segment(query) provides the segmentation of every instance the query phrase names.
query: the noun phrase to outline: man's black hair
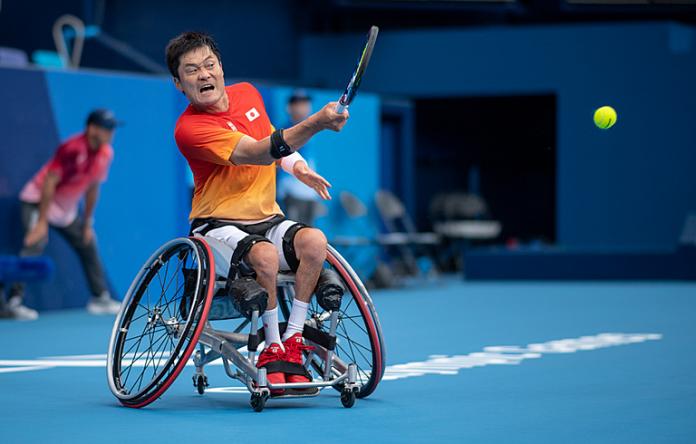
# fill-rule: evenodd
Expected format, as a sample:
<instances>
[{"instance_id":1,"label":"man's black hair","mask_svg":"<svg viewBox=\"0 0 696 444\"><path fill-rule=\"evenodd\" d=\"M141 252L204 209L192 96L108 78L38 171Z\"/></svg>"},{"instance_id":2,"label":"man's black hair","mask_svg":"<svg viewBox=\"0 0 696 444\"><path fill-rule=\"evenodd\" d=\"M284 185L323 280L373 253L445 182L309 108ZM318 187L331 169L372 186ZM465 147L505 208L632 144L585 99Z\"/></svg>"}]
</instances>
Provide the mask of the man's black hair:
<instances>
[{"instance_id":1,"label":"man's black hair","mask_svg":"<svg viewBox=\"0 0 696 444\"><path fill-rule=\"evenodd\" d=\"M165 50L167 65L173 77L179 79L178 69L180 62L180 57L188 52L198 48L207 46L216 56L221 63L222 59L215 40L208 34L201 32L190 32L185 32L170 40Z\"/></svg>"}]
</instances>

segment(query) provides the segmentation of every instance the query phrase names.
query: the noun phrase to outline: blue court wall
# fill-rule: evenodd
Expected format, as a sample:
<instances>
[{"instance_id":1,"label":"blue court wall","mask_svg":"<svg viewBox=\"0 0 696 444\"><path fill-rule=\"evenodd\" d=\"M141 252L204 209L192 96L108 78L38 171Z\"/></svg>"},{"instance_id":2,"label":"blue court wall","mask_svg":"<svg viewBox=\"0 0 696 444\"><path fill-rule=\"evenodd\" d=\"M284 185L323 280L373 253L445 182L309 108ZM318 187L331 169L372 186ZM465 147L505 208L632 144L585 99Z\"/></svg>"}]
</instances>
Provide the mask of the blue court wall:
<instances>
[{"instance_id":1,"label":"blue court wall","mask_svg":"<svg viewBox=\"0 0 696 444\"><path fill-rule=\"evenodd\" d=\"M670 23L638 23L497 28L381 33L362 88L380 94L411 97L442 97L552 93L557 95L557 242L565 246L587 248L608 247L669 248L675 245L688 210L696 208L696 125L696 28ZM352 68L350 55L359 51L364 37L357 35L334 37L312 36L302 39L302 81L340 88ZM598 130L592 123L593 109L608 104L618 109L618 123L609 131ZM466 135L458 143L466 150Z\"/></svg>"},{"instance_id":2,"label":"blue court wall","mask_svg":"<svg viewBox=\"0 0 696 444\"><path fill-rule=\"evenodd\" d=\"M117 129L113 143L115 155L109 177L103 186L95 217L99 245L106 270L118 298L123 296L138 269L156 247L174 237L187 235L190 193L187 177L187 167L174 142L173 131L176 120L187 102L167 77L147 76L91 71L49 71L0 69L0 99L4 106L0 114L0 133L3 137L0 156L0 253L14 254L19 251L22 236L17 197L21 188L53 153L61 140L83 130L86 116L91 109L105 107L112 109L124 125ZM360 107L360 113L341 134L320 134L315 141L321 157L322 173L334 184L336 192L347 187L365 197L374 193L378 182L379 99L367 93ZM40 309L80 307L86 303L89 293L77 257L55 231L51 233L51 240L45 253L56 262L56 273L50 282L29 285L26 301L28 305ZM273 120L282 122L289 88L259 86ZM334 234L370 234L347 225L335 202L331 202L328 215L320 223L330 237ZM352 149L358 151L362 162L356 167L346 166L342 155ZM317 103L333 98L331 93L313 90Z\"/></svg>"}]
</instances>

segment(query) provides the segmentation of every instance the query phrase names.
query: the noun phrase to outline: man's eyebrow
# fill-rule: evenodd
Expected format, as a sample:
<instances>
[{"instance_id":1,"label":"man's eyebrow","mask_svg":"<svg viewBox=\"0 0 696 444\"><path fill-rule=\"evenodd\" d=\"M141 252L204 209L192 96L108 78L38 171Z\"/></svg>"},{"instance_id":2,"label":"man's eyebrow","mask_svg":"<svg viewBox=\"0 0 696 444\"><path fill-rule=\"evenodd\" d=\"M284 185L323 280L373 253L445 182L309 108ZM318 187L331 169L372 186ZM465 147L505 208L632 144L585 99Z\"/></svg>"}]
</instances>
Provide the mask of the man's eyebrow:
<instances>
[{"instance_id":1,"label":"man's eyebrow","mask_svg":"<svg viewBox=\"0 0 696 444\"><path fill-rule=\"evenodd\" d=\"M192 66L196 67L200 64L196 64L191 62L192 63L185 63L184 67L185 66ZM204 59L201 63L203 63L214 57L211 55L210 55Z\"/></svg>"}]
</instances>

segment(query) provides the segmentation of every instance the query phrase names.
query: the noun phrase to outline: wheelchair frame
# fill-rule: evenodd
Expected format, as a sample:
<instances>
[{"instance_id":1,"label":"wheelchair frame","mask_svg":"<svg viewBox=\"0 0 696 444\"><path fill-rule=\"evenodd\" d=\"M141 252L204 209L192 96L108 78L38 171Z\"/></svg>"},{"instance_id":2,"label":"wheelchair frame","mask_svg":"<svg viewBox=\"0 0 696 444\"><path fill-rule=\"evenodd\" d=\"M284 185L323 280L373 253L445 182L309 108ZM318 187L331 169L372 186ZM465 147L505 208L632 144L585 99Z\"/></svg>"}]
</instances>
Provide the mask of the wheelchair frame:
<instances>
[{"instance_id":1,"label":"wheelchair frame","mask_svg":"<svg viewBox=\"0 0 696 444\"><path fill-rule=\"evenodd\" d=\"M327 262L341 278L351 301L336 311L314 311L305 323L304 340L315 349L305 355L305 368L316 372L320 382L272 384L266 379L266 369L255 367L257 348L263 337L263 329L259 330L259 311L252 312L249 320L234 314L208 320L216 295L225 287L232 251L226 244L211 238L192 237L174 239L160 247L143 266L130 287L114 325L110 342L107 366L107 377L111 391L124 406L139 408L149 404L161 396L181 372L192 354L195 367L193 382L199 393L203 394L208 383L204 370L205 365L221 357L227 376L242 382L251 394L250 404L255 411L262 411L273 389L335 388L341 392L340 398L344 407L352 407L357 397L365 397L374 391L384 372L384 345L379 321L372 302L364 286L350 266L333 247L328 246ZM165 289L159 274L166 264L165 282L169 272L169 261L176 257L182 262L181 269L186 269L186 261L191 259L195 272L195 285L188 310L184 310L183 298L162 301L173 280L177 280L176 293L186 286L178 284L178 266ZM278 277L278 304L287 318L288 304L294 295L294 274L280 273ZM244 319L233 332L214 329L209 320ZM364 344L353 345L349 330L352 322L358 327L357 334L365 333L369 340L369 347ZM152 310L149 289L156 275L163 290ZM134 367L140 366L145 355L145 362L143 371L129 389L127 383ZM349 354L341 345L342 340L360 353L352 355L354 362L346 361L342 355ZM345 315L354 301L360 316ZM142 340L149 339L152 347L140 352ZM154 365L149 382L145 382L148 365ZM364 361L362 367L370 367L369 373L356 364L356 356ZM141 335L137 337L138 323L145 324ZM140 308L146 308L145 313L136 315ZM294 394L280 398L308 396ZM356 321L357 317L362 319L365 327ZM136 330L136 336L128 337L132 330ZM246 356L240 351L246 346ZM159 370L162 360L166 361ZM169 352L162 351L168 346Z\"/></svg>"}]
</instances>

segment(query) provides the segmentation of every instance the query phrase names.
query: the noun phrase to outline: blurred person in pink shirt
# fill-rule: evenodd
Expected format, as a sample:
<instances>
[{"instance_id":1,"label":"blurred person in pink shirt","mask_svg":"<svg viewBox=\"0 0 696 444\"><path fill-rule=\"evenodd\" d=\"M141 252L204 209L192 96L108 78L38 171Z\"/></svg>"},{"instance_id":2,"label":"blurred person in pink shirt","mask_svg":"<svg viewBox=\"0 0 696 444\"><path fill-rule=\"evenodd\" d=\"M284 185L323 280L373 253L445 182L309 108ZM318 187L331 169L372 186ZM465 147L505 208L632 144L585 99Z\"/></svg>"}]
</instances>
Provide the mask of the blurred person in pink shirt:
<instances>
[{"instance_id":1,"label":"blurred person in pink shirt","mask_svg":"<svg viewBox=\"0 0 696 444\"><path fill-rule=\"evenodd\" d=\"M33 177L23 188L20 194L22 223L25 231L23 246L19 256L35 256L43 253L49 238L49 225L64 237L80 258L92 295L87 307L89 312L95 314L115 314L121 305L112 298L109 292L102 264L97 249L95 233L93 227L93 216L99 194L100 185L106 180L113 155L111 143L118 122L110 110L98 109L91 112L87 119L85 131L66 140L60 145L53 156ZM38 318L38 313L23 304L24 283L15 283L10 290L6 310L10 317L29 321ZM78 209L80 202L84 197L84 206L81 215Z\"/></svg>"}]
</instances>

